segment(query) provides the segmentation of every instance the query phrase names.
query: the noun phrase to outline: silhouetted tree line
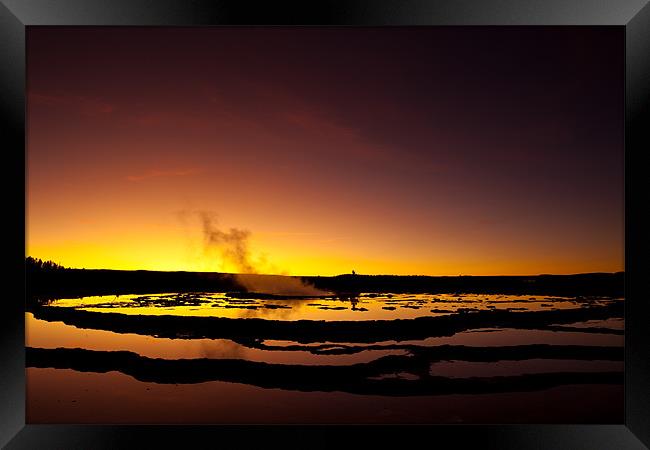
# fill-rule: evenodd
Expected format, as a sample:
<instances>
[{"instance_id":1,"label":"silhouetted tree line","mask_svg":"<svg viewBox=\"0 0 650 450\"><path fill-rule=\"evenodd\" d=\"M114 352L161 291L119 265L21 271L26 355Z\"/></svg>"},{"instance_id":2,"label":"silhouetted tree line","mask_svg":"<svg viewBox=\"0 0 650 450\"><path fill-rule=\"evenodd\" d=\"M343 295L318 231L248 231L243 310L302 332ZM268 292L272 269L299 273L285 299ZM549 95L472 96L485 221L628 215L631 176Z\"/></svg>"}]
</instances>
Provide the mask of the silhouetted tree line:
<instances>
[{"instance_id":1,"label":"silhouetted tree line","mask_svg":"<svg viewBox=\"0 0 650 450\"><path fill-rule=\"evenodd\" d=\"M43 303L50 299L94 295L123 294L141 294L167 292L211 291L216 292L239 291L243 290L232 275L216 273L162 272L140 270L136 271L96 269L86 269L66 268L52 261L46 261L28 256L25 261L26 265L26 293L28 306Z\"/></svg>"},{"instance_id":2,"label":"silhouetted tree line","mask_svg":"<svg viewBox=\"0 0 650 450\"><path fill-rule=\"evenodd\" d=\"M624 272L570 275L445 277L373 275L343 275L331 277L302 277L320 289L338 293L381 292L404 293L410 292L449 293L486 293L582 296L624 296ZM160 292L198 292L202 291L223 292L246 291L231 274L213 273L134 271L66 268L54 262L27 256L26 261L26 292L29 304L53 298L72 296L99 295L124 293L141 294Z\"/></svg>"},{"instance_id":3,"label":"silhouetted tree line","mask_svg":"<svg viewBox=\"0 0 650 450\"><path fill-rule=\"evenodd\" d=\"M44 261L40 258L26 257L25 263L27 271L52 271L65 270L65 267L50 260Z\"/></svg>"}]
</instances>

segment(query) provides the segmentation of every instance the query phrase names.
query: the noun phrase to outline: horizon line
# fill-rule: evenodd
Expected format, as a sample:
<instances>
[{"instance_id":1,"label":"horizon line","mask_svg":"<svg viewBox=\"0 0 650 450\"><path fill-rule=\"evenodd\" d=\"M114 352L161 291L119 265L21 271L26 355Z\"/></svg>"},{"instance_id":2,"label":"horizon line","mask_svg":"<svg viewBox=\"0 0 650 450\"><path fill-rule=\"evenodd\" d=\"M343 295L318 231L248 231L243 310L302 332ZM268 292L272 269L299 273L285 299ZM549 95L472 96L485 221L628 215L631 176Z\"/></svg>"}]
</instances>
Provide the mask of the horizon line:
<instances>
[{"instance_id":1,"label":"horizon line","mask_svg":"<svg viewBox=\"0 0 650 450\"><path fill-rule=\"evenodd\" d=\"M625 270L611 271L577 272L579 273L548 273L526 274L501 274L479 275L469 274L447 275L415 274L392 274L388 273L372 274L357 273L353 274L348 272L330 275L295 275L285 274L263 273L226 272L212 271L188 270L164 270L142 269L129 269L70 267L61 266L65 269L74 270L98 270L137 272L185 273L210 274L231 275L235 276L248 275L271 276L300 277L333 277L349 275L350 276L387 276L420 277L528 277L551 276L572 276L602 274L616 274L625 273ZM41 258L32 257L30 258L43 260ZM26 259L30 256L25 256Z\"/></svg>"}]
</instances>

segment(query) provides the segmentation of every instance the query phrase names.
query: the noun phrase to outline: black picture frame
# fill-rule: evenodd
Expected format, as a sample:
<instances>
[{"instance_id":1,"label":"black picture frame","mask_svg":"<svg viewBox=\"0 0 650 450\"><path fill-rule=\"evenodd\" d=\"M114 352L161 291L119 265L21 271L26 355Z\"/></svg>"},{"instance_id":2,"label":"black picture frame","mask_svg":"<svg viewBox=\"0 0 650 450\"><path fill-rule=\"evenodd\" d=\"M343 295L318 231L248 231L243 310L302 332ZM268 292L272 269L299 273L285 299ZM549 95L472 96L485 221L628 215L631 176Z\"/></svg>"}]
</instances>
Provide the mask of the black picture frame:
<instances>
[{"instance_id":1,"label":"black picture frame","mask_svg":"<svg viewBox=\"0 0 650 450\"><path fill-rule=\"evenodd\" d=\"M650 447L650 353L647 346L650 329L646 323L650 311L649 302L644 296L645 279L643 259L648 253L647 238L648 220L642 217L649 200L645 188L646 168L641 164L643 153L650 149L650 7L647 0L404 0L219 1L197 0L0 0L0 75L1 133L3 169L2 190L5 203L16 205L5 220L5 259L10 289L3 301L0 375L0 445L10 448L129 448L146 442L147 447L180 448L223 445L234 438L241 446L258 441L305 445L338 445L341 439L340 431L359 436L368 444L373 441L397 445L422 440L433 446L445 441L455 448L578 449L633 449ZM32 25L181 26L238 25L333 25L356 26L488 25L499 26L528 25L604 25L624 27L626 60L625 117L625 287L626 292L625 331L625 421L618 425L462 425L337 427L335 433L330 426L128 426L25 425L24 279L26 174L25 157L25 29Z\"/></svg>"}]
</instances>

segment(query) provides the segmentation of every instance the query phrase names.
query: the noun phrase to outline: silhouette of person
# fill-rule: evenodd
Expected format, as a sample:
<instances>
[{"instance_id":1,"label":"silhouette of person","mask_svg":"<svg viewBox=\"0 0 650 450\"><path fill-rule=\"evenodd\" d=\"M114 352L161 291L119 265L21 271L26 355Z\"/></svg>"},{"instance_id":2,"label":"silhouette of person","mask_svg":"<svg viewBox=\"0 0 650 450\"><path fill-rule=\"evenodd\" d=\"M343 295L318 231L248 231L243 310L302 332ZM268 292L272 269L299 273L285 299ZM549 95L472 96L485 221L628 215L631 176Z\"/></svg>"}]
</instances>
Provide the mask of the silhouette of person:
<instances>
[{"instance_id":1,"label":"silhouette of person","mask_svg":"<svg viewBox=\"0 0 650 450\"><path fill-rule=\"evenodd\" d=\"M352 270L352 275L356 275L356 274L355 270Z\"/></svg>"}]
</instances>

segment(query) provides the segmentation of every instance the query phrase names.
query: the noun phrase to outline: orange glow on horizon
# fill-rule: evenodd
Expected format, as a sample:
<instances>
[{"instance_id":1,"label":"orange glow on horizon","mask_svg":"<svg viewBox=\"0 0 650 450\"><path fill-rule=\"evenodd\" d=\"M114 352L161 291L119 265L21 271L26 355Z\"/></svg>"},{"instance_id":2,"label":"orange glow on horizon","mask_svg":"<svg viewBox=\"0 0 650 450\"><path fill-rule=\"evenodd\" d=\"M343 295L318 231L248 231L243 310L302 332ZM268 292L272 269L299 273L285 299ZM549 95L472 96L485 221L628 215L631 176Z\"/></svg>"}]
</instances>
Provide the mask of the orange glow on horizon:
<instances>
[{"instance_id":1,"label":"orange glow on horizon","mask_svg":"<svg viewBox=\"0 0 650 450\"><path fill-rule=\"evenodd\" d=\"M613 42L605 31L528 31L542 34L549 48L514 52L519 41L498 32L490 39L462 38L451 29L383 30L186 29L182 31L34 27L28 30L26 254L70 267L136 270L240 272L237 266L206 249L201 224L192 212L214 212L220 228L250 230L249 255L258 272L295 275L380 274L417 275L522 275L624 271L622 72L610 71L623 57L599 42ZM487 63L488 45L502 49ZM521 55L527 64L513 63L511 54ZM555 80L549 88L539 88L541 80ZM573 71L557 70L570 60Z\"/></svg>"}]
</instances>

